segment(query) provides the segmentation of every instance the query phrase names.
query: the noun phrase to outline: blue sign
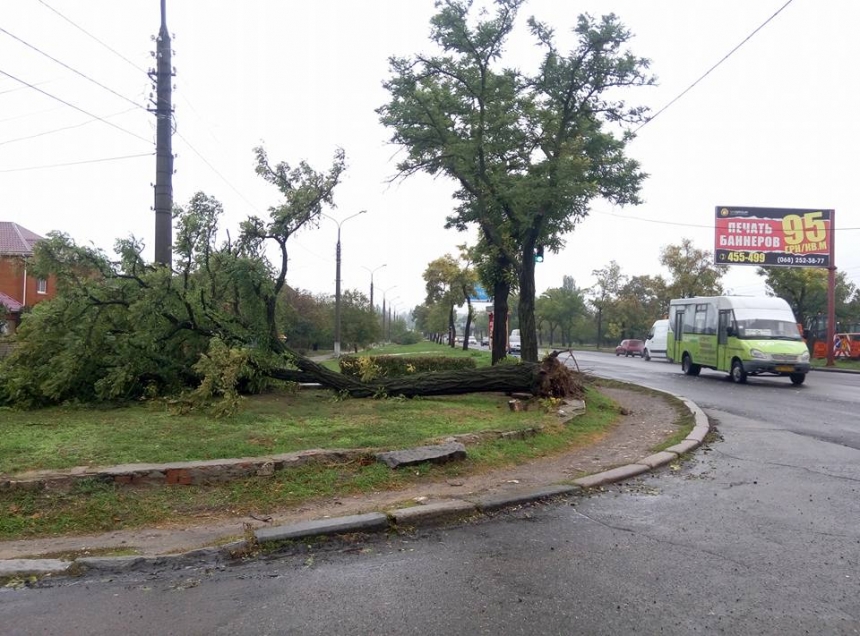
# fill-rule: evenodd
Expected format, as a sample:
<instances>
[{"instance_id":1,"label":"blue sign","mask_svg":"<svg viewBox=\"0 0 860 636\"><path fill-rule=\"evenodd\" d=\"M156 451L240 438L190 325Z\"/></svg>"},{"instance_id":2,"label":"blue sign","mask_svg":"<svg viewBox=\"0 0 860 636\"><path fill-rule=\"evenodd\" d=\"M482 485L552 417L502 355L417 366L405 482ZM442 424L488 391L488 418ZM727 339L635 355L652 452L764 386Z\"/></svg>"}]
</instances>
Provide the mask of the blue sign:
<instances>
[{"instance_id":1,"label":"blue sign","mask_svg":"<svg viewBox=\"0 0 860 636\"><path fill-rule=\"evenodd\" d=\"M476 302L490 302L490 298L485 289L480 285L475 285L473 295L470 296L470 300Z\"/></svg>"}]
</instances>

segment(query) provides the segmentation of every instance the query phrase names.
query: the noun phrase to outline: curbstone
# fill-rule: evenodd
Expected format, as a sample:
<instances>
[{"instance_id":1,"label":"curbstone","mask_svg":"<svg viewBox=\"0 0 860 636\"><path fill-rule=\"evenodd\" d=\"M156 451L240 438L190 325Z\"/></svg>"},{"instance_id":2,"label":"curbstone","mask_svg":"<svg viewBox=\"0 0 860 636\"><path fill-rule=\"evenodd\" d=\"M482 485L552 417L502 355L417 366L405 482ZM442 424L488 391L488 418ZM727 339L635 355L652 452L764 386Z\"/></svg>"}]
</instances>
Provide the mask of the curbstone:
<instances>
[{"instance_id":1,"label":"curbstone","mask_svg":"<svg viewBox=\"0 0 860 636\"><path fill-rule=\"evenodd\" d=\"M664 450L675 453L681 455L695 449L696 448L701 445L701 442L694 439L692 439L688 438L677 444Z\"/></svg>"},{"instance_id":2,"label":"curbstone","mask_svg":"<svg viewBox=\"0 0 860 636\"><path fill-rule=\"evenodd\" d=\"M650 470L650 466L643 464L630 464L577 479L573 483L583 488L591 488L626 479L639 475ZM675 452L670 449L666 450L670 452Z\"/></svg>"},{"instance_id":3,"label":"curbstone","mask_svg":"<svg viewBox=\"0 0 860 636\"><path fill-rule=\"evenodd\" d=\"M678 459L678 454L667 451L662 451L657 453L656 453L642 459L637 462L639 464L643 464L652 469L668 464Z\"/></svg>"},{"instance_id":4,"label":"curbstone","mask_svg":"<svg viewBox=\"0 0 860 636\"><path fill-rule=\"evenodd\" d=\"M401 450L382 452L375 455L377 460L385 464L390 468L395 469L402 466L409 466L427 462L437 464L466 459L467 455L465 446L458 442L449 442L441 444L428 446L422 446Z\"/></svg>"},{"instance_id":5,"label":"curbstone","mask_svg":"<svg viewBox=\"0 0 860 636\"><path fill-rule=\"evenodd\" d=\"M367 532L387 529L389 525L388 516L382 513L369 513L365 514L309 521L268 528L257 529L254 534L257 541L261 543L285 540L298 539L322 535L358 532Z\"/></svg>"},{"instance_id":6,"label":"curbstone","mask_svg":"<svg viewBox=\"0 0 860 636\"><path fill-rule=\"evenodd\" d=\"M56 574L63 574L67 573L72 565L72 562L58 559L11 559L7 560L0 560L0 578L18 577L27 576L40 576Z\"/></svg>"},{"instance_id":7,"label":"curbstone","mask_svg":"<svg viewBox=\"0 0 860 636\"><path fill-rule=\"evenodd\" d=\"M397 526L433 523L440 520L469 515L477 512L476 506L472 503L462 500L447 500L427 504L396 509L388 512L389 516Z\"/></svg>"},{"instance_id":8,"label":"curbstone","mask_svg":"<svg viewBox=\"0 0 860 636\"><path fill-rule=\"evenodd\" d=\"M119 572L130 571L147 560L141 556L117 556L115 557L79 557L74 562L75 569L82 571Z\"/></svg>"},{"instance_id":9,"label":"curbstone","mask_svg":"<svg viewBox=\"0 0 860 636\"><path fill-rule=\"evenodd\" d=\"M486 512L558 496L572 495L580 490L579 486L570 485L555 485L506 493L499 493L487 495L467 500L472 502L480 512Z\"/></svg>"}]
</instances>

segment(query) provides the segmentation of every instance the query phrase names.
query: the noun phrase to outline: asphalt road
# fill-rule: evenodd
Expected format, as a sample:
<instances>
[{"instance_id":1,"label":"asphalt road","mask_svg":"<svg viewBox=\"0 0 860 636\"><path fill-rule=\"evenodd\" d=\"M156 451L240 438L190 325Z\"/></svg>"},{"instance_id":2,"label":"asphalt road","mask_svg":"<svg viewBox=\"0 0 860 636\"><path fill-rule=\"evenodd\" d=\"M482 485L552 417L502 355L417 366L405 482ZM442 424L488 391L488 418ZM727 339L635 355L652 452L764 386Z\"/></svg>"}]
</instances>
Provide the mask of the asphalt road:
<instances>
[{"instance_id":1,"label":"asphalt road","mask_svg":"<svg viewBox=\"0 0 860 636\"><path fill-rule=\"evenodd\" d=\"M699 378L684 377L676 365L596 354L578 354L579 366L597 373L669 390L695 400L717 424L716 438L677 470L667 469L588 496L506 512L480 522L422 532L415 536L372 537L358 542L303 546L265 560L213 570L193 567L175 571L150 571L110 577L49 581L34 589L0 590L0 631L5 634L616 634L860 634L860 469L859 376L813 373L800 388L783 379L752 379L747 386L732 385L723 375L704 371Z\"/></svg>"}]
</instances>

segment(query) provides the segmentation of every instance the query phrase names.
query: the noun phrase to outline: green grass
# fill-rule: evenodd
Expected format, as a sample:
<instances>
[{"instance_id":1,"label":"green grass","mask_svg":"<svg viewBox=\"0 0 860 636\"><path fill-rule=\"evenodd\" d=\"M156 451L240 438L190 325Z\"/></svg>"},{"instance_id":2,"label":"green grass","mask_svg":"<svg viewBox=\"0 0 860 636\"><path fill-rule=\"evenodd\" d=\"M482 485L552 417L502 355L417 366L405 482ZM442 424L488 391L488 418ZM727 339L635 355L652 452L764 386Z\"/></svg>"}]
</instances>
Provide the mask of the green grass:
<instances>
[{"instance_id":1,"label":"green grass","mask_svg":"<svg viewBox=\"0 0 860 636\"><path fill-rule=\"evenodd\" d=\"M180 486L138 489L102 483L96 480L81 480L69 493L16 490L0 494L0 539L111 531L179 520L190 521L204 519L214 513L241 516L251 514L263 515L319 497L346 496L368 492L399 489L415 484L437 481L517 464L537 457L548 456L591 443L605 433L618 417L617 405L604 396L589 388L587 399L588 411L563 427L554 415L541 434L522 441L494 440L470 446L468 460L440 466L423 465L407 470L395 471L369 458L342 463L312 463L280 472L269 478L249 478L211 486ZM520 417L531 412L513 414Z\"/></svg>"},{"instance_id":2,"label":"green grass","mask_svg":"<svg viewBox=\"0 0 860 636\"><path fill-rule=\"evenodd\" d=\"M315 448L361 448L390 449L403 448L447 435L489 429L513 430L552 422L554 417L536 410L516 414L508 409L506 396L499 394L475 394L414 399L336 399L326 390L303 390L296 393L275 393L247 398L240 413L219 420L201 411L178 415L162 402L149 402L121 408L59 407L25 412L6 409L0 411L0 474L13 474L36 469L59 469L85 465L93 466L126 463L155 463L266 455Z\"/></svg>"},{"instance_id":3,"label":"green grass","mask_svg":"<svg viewBox=\"0 0 860 636\"><path fill-rule=\"evenodd\" d=\"M860 360L856 360L840 358L834 359L834 367L831 368L856 371L860 372ZM811 359L811 366L822 368L826 367L827 361L826 359L816 358Z\"/></svg>"}]
</instances>

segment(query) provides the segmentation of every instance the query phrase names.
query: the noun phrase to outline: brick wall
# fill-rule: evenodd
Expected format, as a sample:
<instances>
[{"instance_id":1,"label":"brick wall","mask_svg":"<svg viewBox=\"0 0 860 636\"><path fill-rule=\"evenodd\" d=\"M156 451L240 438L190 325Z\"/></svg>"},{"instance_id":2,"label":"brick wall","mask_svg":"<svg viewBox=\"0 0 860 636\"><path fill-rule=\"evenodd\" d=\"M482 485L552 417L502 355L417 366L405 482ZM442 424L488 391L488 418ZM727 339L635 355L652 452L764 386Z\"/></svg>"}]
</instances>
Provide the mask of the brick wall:
<instances>
[{"instance_id":1,"label":"brick wall","mask_svg":"<svg viewBox=\"0 0 860 636\"><path fill-rule=\"evenodd\" d=\"M51 278L47 280L45 293L39 293L39 280L28 272L26 279L27 285L25 299L24 294L24 260L20 257L0 256L0 291L28 306L32 306L40 302L54 297L56 293L56 282Z\"/></svg>"}]
</instances>

